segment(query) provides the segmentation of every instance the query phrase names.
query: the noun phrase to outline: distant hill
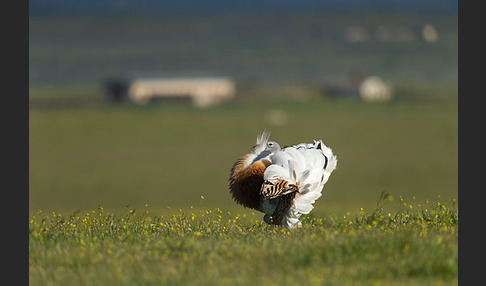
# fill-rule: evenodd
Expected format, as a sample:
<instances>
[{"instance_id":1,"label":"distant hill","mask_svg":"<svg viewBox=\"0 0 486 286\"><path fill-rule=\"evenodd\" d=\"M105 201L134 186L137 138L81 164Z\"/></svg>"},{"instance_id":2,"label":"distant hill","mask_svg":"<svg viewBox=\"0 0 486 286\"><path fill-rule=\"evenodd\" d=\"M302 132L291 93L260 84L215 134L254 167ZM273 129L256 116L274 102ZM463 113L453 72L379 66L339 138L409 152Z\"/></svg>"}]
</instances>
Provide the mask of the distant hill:
<instances>
[{"instance_id":1,"label":"distant hill","mask_svg":"<svg viewBox=\"0 0 486 286\"><path fill-rule=\"evenodd\" d=\"M117 0L86 0L82 1L74 0L29 0L29 10L30 14L52 14L75 13L175 13L214 13L237 12L276 12L302 10L345 10L368 9L395 10L419 10L424 11L428 10L439 11L457 11L458 7L458 0L345 0L253 0L236 1L220 0L208 0L204 1L196 0L141 0L137 1Z\"/></svg>"},{"instance_id":2,"label":"distant hill","mask_svg":"<svg viewBox=\"0 0 486 286\"><path fill-rule=\"evenodd\" d=\"M249 81L283 81L296 80L317 81L323 77L356 74L374 74L395 81L414 80L457 81L458 55L458 18L456 12L391 12L385 11L313 12L287 13L251 13L191 15L172 15L161 17L157 15L100 15L31 15L29 22L29 83L33 85L84 82L95 82L114 75L141 76L146 77L195 75L200 76L228 76ZM422 38L423 30L425 24L433 26L438 32L438 40L429 43ZM350 35L357 35L362 37L360 41L351 41Z\"/></svg>"}]
</instances>

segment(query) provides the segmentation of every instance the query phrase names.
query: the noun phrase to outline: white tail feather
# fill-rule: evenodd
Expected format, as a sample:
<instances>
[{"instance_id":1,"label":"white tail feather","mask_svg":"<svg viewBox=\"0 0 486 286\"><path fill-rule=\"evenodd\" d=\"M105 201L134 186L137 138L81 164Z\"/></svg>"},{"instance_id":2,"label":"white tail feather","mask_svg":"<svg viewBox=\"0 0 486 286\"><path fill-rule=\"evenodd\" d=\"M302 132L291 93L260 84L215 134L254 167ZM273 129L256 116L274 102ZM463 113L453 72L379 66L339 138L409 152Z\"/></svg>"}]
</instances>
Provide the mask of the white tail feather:
<instances>
[{"instance_id":1,"label":"white tail feather","mask_svg":"<svg viewBox=\"0 0 486 286\"><path fill-rule=\"evenodd\" d=\"M307 214L313 209L313 205L318 198L322 195L322 190L324 185L328 180L332 172L336 169L337 163L337 159L330 148L329 148L320 140L313 143L303 143L285 148L276 153L272 157L272 164L266 170L264 174L264 179L275 182L279 179L287 180L289 184L294 184L298 186L299 190L296 194L291 207L287 212L283 219L282 224L292 228L300 224L299 217L303 214Z\"/></svg>"}]
</instances>

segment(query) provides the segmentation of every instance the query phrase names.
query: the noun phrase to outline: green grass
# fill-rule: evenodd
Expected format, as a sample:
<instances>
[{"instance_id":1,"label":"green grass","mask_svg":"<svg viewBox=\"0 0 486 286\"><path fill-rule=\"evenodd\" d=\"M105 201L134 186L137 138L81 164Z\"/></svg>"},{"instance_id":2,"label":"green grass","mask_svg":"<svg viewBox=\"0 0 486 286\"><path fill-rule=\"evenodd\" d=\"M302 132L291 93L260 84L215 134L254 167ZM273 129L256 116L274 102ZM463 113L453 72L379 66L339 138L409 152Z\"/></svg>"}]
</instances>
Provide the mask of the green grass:
<instances>
[{"instance_id":1,"label":"green grass","mask_svg":"<svg viewBox=\"0 0 486 286\"><path fill-rule=\"evenodd\" d=\"M457 102L439 102L397 101L384 104L371 104L349 100L327 100L311 96L294 99L263 93L207 109L197 109L187 104L163 103L140 107L129 105L96 105L91 108L47 109L31 109L29 115L29 283L33 285L284 285L295 283L306 285L457 285L458 272L457 143ZM291 231L266 225L261 214L239 206L232 201L228 188L229 171L234 161L254 144L257 135L264 129L272 132L271 138L284 145L323 139L338 156L338 166L325 187L311 214L303 219L303 227ZM267 117L271 110L283 112L288 120L276 125Z\"/></svg>"},{"instance_id":2,"label":"green grass","mask_svg":"<svg viewBox=\"0 0 486 286\"><path fill-rule=\"evenodd\" d=\"M320 139L330 146L338 157L338 167L324 188L323 195L316 203L316 210L328 215L343 208L353 211L360 207L373 207L377 193L385 190L397 198L400 194L409 200L413 195L418 199L442 197L445 201L457 197L458 126L457 103L425 103L395 102L387 104L368 104L356 101L312 99L303 101L262 97L240 100L201 111L187 104L156 104L145 107L138 107L127 104L63 110L30 110L29 117L29 206L32 213L40 209L47 211L61 211L90 210L100 204L111 209L124 211L125 207L138 208L148 203L154 208L164 209L168 206L182 208L197 204L200 196L205 195L207 207L242 208L233 203L228 190L229 171L235 159L250 150L258 134L266 129L272 133L271 138L283 145L294 144ZM287 121L280 125L272 125L266 115L271 109L286 113Z\"/></svg>"},{"instance_id":3,"label":"green grass","mask_svg":"<svg viewBox=\"0 0 486 286\"><path fill-rule=\"evenodd\" d=\"M212 17L123 17L102 15L90 17L30 17L29 22L29 98L32 104L29 114L29 283L33 285L458 285L458 210L456 205L458 176L457 43L457 14L382 14L368 13L316 13L265 15L227 15ZM264 129L272 133L271 139L286 145L321 139L338 155L338 166L325 187L311 214L303 219L303 227L291 231L263 224L262 215L233 203L228 188L229 171L235 159L250 150L256 138ZM176 75L198 70L235 77L238 85L238 100L206 109L197 109L188 104L163 103L140 107L127 104L109 105L100 98L102 80L122 72L135 77L140 70L156 76L162 74ZM394 85L396 101L384 104L322 98L321 81L334 76L346 76L355 72L379 75ZM350 45L343 39L346 27L358 25L373 31L379 26L410 27L416 35L425 22L439 28L439 41L432 44L419 39L406 43L372 41ZM268 117L273 113L285 115L279 124ZM382 191L389 195L376 202Z\"/></svg>"},{"instance_id":4,"label":"green grass","mask_svg":"<svg viewBox=\"0 0 486 286\"><path fill-rule=\"evenodd\" d=\"M302 228L291 230L268 225L261 221L259 215L234 214L217 209L192 208L189 212L172 210L163 215L151 216L148 206L139 211L129 210L124 214L107 213L100 205L97 210L69 215L55 213L47 214L40 212L30 218L29 229L29 285L285 285L297 283L301 285L457 285L458 271L458 211L454 202L448 204L408 203L400 199L398 212L383 213L382 201L369 213L362 209L356 216L304 217Z\"/></svg>"}]
</instances>

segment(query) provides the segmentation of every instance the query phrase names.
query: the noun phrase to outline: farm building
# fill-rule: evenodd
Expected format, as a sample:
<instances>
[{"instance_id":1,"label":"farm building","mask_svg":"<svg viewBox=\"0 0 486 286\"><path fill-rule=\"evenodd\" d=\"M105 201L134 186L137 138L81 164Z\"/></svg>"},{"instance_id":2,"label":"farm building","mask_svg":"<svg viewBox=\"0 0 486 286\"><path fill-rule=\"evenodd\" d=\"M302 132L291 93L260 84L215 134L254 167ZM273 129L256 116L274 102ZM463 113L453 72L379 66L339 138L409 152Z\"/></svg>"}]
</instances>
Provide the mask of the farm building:
<instances>
[{"instance_id":1,"label":"farm building","mask_svg":"<svg viewBox=\"0 0 486 286\"><path fill-rule=\"evenodd\" d=\"M323 91L325 95L332 97L339 97L358 98L364 101L379 101L383 102L392 100L394 96L392 85L386 82L378 76L372 76L352 75L349 79L340 78L336 78L328 80L323 84Z\"/></svg>"},{"instance_id":2,"label":"farm building","mask_svg":"<svg viewBox=\"0 0 486 286\"><path fill-rule=\"evenodd\" d=\"M123 93L123 97L127 97L132 102L139 105L145 105L156 99L164 100L175 99L184 99L189 100L195 105L199 107L205 107L219 103L226 100L232 99L235 95L236 88L234 83L231 79L224 77L210 77L206 78L167 78L145 79L137 79L125 85L126 90ZM108 90L109 96L116 100L120 100L120 91L114 89L115 86L112 82ZM115 97L115 90L118 95L118 97Z\"/></svg>"}]
</instances>

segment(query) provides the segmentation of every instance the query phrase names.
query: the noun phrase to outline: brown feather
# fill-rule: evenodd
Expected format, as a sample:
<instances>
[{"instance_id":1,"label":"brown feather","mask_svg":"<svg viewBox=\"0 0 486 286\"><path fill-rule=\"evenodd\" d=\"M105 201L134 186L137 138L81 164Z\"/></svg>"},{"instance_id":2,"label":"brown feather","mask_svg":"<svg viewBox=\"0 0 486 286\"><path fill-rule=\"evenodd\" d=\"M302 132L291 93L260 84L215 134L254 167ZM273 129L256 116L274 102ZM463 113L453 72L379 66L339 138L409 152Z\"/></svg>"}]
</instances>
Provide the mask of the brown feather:
<instances>
[{"instance_id":1,"label":"brown feather","mask_svg":"<svg viewBox=\"0 0 486 286\"><path fill-rule=\"evenodd\" d=\"M272 183L272 182L268 180L263 183L261 187L260 193L264 199L273 199L290 193L293 192L299 191L299 188L294 184L290 184L285 180L281 179L277 179L275 183Z\"/></svg>"},{"instance_id":2,"label":"brown feather","mask_svg":"<svg viewBox=\"0 0 486 286\"><path fill-rule=\"evenodd\" d=\"M257 161L245 168L245 165L248 155L244 155L234 163L230 173L230 192L234 200L238 203L243 205L243 206L258 210L262 198L260 194L261 184L262 186L264 172L269 162Z\"/></svg>"}]
</instances>

